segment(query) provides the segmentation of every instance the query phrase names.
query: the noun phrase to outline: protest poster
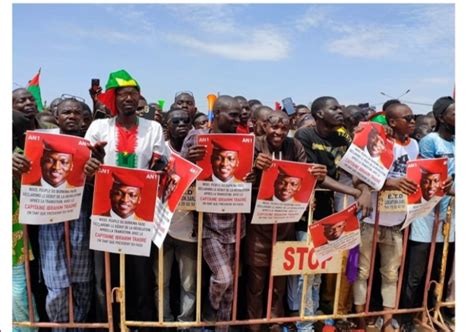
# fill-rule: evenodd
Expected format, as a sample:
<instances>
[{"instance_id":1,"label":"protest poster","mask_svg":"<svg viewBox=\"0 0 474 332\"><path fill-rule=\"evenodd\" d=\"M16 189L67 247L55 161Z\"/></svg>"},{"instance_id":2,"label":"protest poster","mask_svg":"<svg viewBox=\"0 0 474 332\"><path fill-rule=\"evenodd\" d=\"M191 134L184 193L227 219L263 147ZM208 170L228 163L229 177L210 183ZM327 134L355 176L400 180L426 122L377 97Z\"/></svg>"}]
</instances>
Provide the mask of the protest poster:
<instances>
[{"instance_id":1,"label":"protest poster","mask_svg":"<svg viewBox=\"0 0 474 332\"><path fill-rule=\"evenodd\" d=\"M83 170L85 164L90 157L90 151L87 145L87 141L81 137L43 132L27 131L25 141L25 155L31 162L31 170L23 175L21 181L21 192L19 218L21 224L46 224L62 222L69 220L74 220L79 217L85 181L85 176Z\"/></svg>"},{"instance_id":2,"label":"protest poster","mask_svg":"<svg viewBox=\"0 0 474 332\"><path fill-rule=\"evenodd\" d=\"M402 212L406 213L407 207L407 196L400 191L396 190L385 190L379 192L378 202L378 206L379 212Z\"/></svg>"},{"instance_id":3,"label":"protest poster","mask_svg":"<svg viewBox=\"0 0 474 332\"><path fill-rule=\"evenodd\" d=\"M383 186L393 161L393 141L386 137L383 126L377 123L369 122L362 122L358 125L361 127L361 131L355 133L354 139L351 145L340 161L339 166L350 174L355 175L360 179L376 190L380 190Z\"/></svg>"},{"instance_id":4,"label":"protest poster","mask_svg":"<svg viewBox=\"0 0 474 332\"><path fill-rule=\"evenodd\" d=\"M359 222L356 215L357 211L357 206L355 202L347 208L331 215L316 222L309 226L310 232L314 247L316 250L316 255L319 259L323 260L339 252L350 249L359 244L361 240Z\"/></svg>"},{"instance_id":5,"label":"protest poster","mask_svg":"<svg viewBox=\"0 0 474 332\"><path fill-rule=\"evenodd\" d=\"M172 150L170 159L161 180L160 188L156 204L154 223L155 233L152 241L160 248L168 232L173 214L180 207L179 203L183 196L188 190L190 186L202 171L200 167L188 161Z\"/></svg>"},{"instance_id":6,"label":"protest poster","mask_svg":"<svg viewBox=\"0 0 474 332\"><path fill-rule=\"evenodd\" d=\"M423 159L408 161L407 166L407 178L417 183L418 187L417 191L413 194L408 196L407 201L407 216L402 227L402 229L410 225L414 219L428 215L431 211L439 202L443 198L444 194L442 187L443 182L447 180L447 158L438 158L436 159Z\"/></svg>"},{"instance_id":7,"label":"protest poster","mask_svg":"<svg viewBox=\"0 0 474 332\"><path fill-rule=\"evenodd\" d=\"M249 213L251 206L251 183L245 182L247 176L252 170L254 147L254 135L246 134L202 134L197 136L197 144L206 146L206 153L204 159L196 163L203 170L197 179L196 184L196 211L216 213Z\"/></svg>"},{"instance_id":8,"label":"protest poster","mask_svg":"<svg viewBox=\"0 0 474 332\"><path fill-rule=\"evenodd\" d=\"M153 171L102 165L96 173L95 178L91 223L90 240L90 249L115 253L149 256L154 229L153 223L160 175Z\"/></svg>"},{"instance_id":9,"label":"protest poster","mask_svg":"<svg viewBox=\"0 0 474 332\"><path fill-rule=\"evenodd\" d=\"M187 190L186 190L181 199L179 202L177 209L179 210L188 211L195 211L196 209L196 203L195 199L196 191L196 186L194 182Z\"/></svg>"},{"instance_id":10,"label":"protest poster","mask_svg":"<svg viewBox=\"0 0 474 332\"><path fill-rule=\"evenodd\" d=\"M302 241L277 241L273 247L271 271L272 276L298 275L305 274L316 274L337 273L341 272L342 254L336 253L332 256L322 259L318 258L316 254L316 249Z\"/></svg>"},{"instance_id":11,"label":"protest poster","mask_svg":"<svg viewBox=\"0 0 474 332\"><path fill-rule=\"evenodd\" d=\"M263 172L255 209L251 223L254 224L266 224L298 222L306 209L309 202L316 183L316 179L309 171L312 164L279 160L274 160L269 168Z\"/></svg>"}]
</instances>

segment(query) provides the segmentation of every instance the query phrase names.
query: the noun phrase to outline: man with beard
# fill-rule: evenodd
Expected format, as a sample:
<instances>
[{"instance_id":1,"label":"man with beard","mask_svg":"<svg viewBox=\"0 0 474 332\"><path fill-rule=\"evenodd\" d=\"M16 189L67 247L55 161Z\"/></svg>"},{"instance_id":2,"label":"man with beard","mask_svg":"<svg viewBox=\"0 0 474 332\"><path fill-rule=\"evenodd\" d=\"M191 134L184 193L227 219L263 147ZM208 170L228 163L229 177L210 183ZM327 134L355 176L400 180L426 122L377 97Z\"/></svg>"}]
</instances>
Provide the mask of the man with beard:
<instances>
[{"instance_id":1,"label":"man with beard","mask_svg":"<svg viewBox=\"0 0 474 332\"><path fill-rule=\"evenodd\" d=\"M75 322L85 322L88 314L92 297L92 257L89 248L89 221L92 203L92 189L85 185L79 218L70 222L70 240L72 257L70 270L68 269L64 244L65 231L63 223L39 226L39 241L41 266L48 293L46 299L46 309L49 319L53 322L68 322L68 290L71 285L73 290L74 318ZM83 117L82 104L74 98L65 98L57 105L57 119L61 134L80 136ZM55 175L48 184L56 188L66 181L62 175L61 180ZM57 148L55 144L45 146L52 149L43 158L51 156L53 152L64 152L64 148ZM23 157L27 162L19 171L26 172L31 168L31 164L27 158ZM72 155L71 151L68 150L66 155ZM54 329L59 332L66 329Z\"/></svg>"},{"instance_id":2,"label":"man with beard","mask_svg":"<svg viewBox=\"0 0 474 332\"><path fill-rule=\"evenodd\" d=\"M125 70L120 70L110 74L106 87L106 92L97 97L111 112L112 117L93 121L84 137L91 142L92 158L86 163L85 171L88 176L93 176L101 164L131 168L159 170L163 169L169 159L170 152L163 139L163 131L160 124L137 116L137 109L140 98L140 87L136 80ZM132 320L147 321L156 319L153 300L153 281L152 262L150 257L128 255L126 259L125 268L127 307L127 318ZM105 285L103 263L103 253L96 251L96 287L99 313L100 319L105 319L105 295L103 291ZM111 254L112 287L118 286L119 282L118 268L119 264L119 255ZM120 318L117 305L114 314L115 318ZM115 320L116 325L119 320Z\"/></svg>"},{"instance_id":3,"label":"man with beard","mask_svg":"<svg viewBox=\"0 0 474 332\"><path fill-rule=\"evenodd\" d=\"M443 240L442 229L446 216L451 197L455 195L453 181L455 173L455 100L448 96L439 98L433 105L433 111L436 121L436 131L428 134L419 142L421 158L448 158L448 179L441 186L447 195L439 202L439 226L436 236L436 243L431 280L439 280L439 274L442 256ZM411 224L411 229L407 251L407 275L402 300L403 307L408 308L419 307L424 284L435 219L434 208L428 215L417 219ZM449 278L454 259L455 243L454 239L455 225L455 210L453 210L449 237L448 266L445 278ZM404 325L410 327L412 319L410 315L406 315ZM429 305L433 305L434 295L430 291Z\"/></svg>"}]
</instances>

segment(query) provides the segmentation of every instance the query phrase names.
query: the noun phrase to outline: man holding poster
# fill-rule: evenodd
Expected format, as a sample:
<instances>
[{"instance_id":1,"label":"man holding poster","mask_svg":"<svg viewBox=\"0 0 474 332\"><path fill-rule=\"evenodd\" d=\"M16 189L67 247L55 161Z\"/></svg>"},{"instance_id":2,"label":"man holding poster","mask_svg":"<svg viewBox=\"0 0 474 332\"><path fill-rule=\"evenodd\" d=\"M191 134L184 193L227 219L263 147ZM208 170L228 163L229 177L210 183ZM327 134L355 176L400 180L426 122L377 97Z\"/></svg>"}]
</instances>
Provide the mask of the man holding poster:
<instances>
[{"instance_id":1,"label":"man holding poster","mask_svg":"<svg viewBox=\"0 0 474 332\"><path fill-rule=\"evenodd\" d=\"M280 202L292 200L297 191L301 189L301 176L311 168L311 176L323 180L326 174L326 167L319 165L305 166L295 174L292 167L306 162L306 155L303 147L298 140L288 137L288 133L290 129L290 122L287 114L281 111L272 111L263 124L265 135L256 138L254 168L257 180L253 187L253 206L254 206L262 179L262 173L271 167L275 159L297 162L286 166L278 176L279 180L273 182L270 188L274 189L274 194L270 192L266 199ZM263 317L264 288L267 283L272 252L272 229L275 225L271 224L248 224L248 231L245 243L245 259L247 280L246 284L247 304L247 314L250 319ZM284 297L287 277L275 277L273 285L272 308L272 317L284 317ZM290 223L278 223L277 228L277 241L290 241L295 239L294 222ZM261 325L250 325L250 331L261 331Z\"/></svg>"},{"instance_id":2,"label":"man holding poster","mask_svg":"<svg viewBox=\"0 0 474 332\"><path fill-rule=\"evenodd\" d=\"M93 156L86 165L85 172L92 177L102 164L129 168L150 169L153 159L155 162L152 170L162 170L167 163L170 153L169 148L165 146L162 126L157 122L138 117L136 113L140 97L140 85L125 69L110 73L106 87L106 91L98 96L98 100L111 111L112 117L93 121L86 133L85 138L90 141ZM126 257L126 278L127 288L133 296L127 297L127 318L135 320L147 321L156 319L156 314L153 309L153 293L152 262L150 257L130 255ZM103 253L96 251L96 286L98 303L97 307L100 312L100 319L106 320L105 303L105 272L103 268ZM112 287L118 286L118 271L119 255L111 254ZM114 317L120 317L116 305ZM118 318L113 322L118 325ZM120 330L117 325L116 330Z\"/></svg>"},{"instance_id":3,"label":"man holding poster","mask_svg":"<svg viewBox=\"0 0 474 332\"><path fill-rule=\"evenodd\" d=\"M89 219L91 211L92 193L89 187L85 185L83 194L76 204L80 207L79 218L69 221L71 250L72 254L71 267L68 269L64 245L65 227L63 222L53 224L39 225L39 241L41 268L48 291L46 299L46 311L50 320L54 322L67 322L69 318L68 313L68 306L63 304L68 302L68 288L72 286L74 302L74 318L76 322L85 322L90 306L92 295L91 291L92 283L92 259L89 247ZM82 167L91 154L86 147L84 140L67 136L52 134L29 132L27 136L27 144L38 142L43 149L40 165L41 170L37 170L38 175L42 173L40 180L34 181L38 185L43 185L43 189L50 190L57 190L61 188L68 188L66 180L73 177L71 173L73 169L73 158L80 158L76 160L75 176L78 186L68 190L81 190L84 185L84 179ZM80 130L83 118L82 104L74 98L67 98L59 101L57 108L57 118L61 133L73 136L80 136ZM33 176L35 172L29 159L25 156L28 166L23 171L29 170L23 176L23 181L28 182L28 176ZM36 137L44 137L39 143ZM25 155L29 155L28 147ZM66 210L65 203L62 210ZM23 194L28 190L22 190Z\"/></svg>"},{"instance_id":4,"label":"man holding poster","mask_svg":"<svg viewBox=\"0 0 474 332\"><path fill-rule=\"evenodd\" d=\"M203 256L210 268L211 272L209 291L207 300L209 312L205 314L205 319L223 321L230 320L232 307L233 291L233 270L235 254L235 242L241 240L236 237L236 227L237 213L204 213L203 242ZM206 155L207 147L198 143L198 135L211 133L222 134L235 133L240 120L241 109L237 99L227 95L222 95L217 98L212 108L214 116L214 120L211 128L190 131L183 144L181 155L192 162L202 161ZM245 234L245 220L241 222L241 239ZM228 327L224 326L216 328L216 331L227 331ZM253 178L248 173L245 180L249 181Z\"/></svg>"},{"instance_id":5,"label":"man holding poster","mask_svg":"<svg viewBox=\"0 0 474 332\"><path fill-rule=\"evenodd\" d=\"M367 282L369 275L372 246L374 235L374 227L376 215L380 217L377 237L378 247L380 251L381 261L380 272L382 276L381 291L384 309L390 310L396 307L396 293L398 278L398 272L401 262L403 247L403 235L401 231L402 224L406 217L406 211L388 211L373 212L367 217L362 220L361 229L361 239L358 274L353 286L354 302L356 312L363 312L366 300L367 290ZM395 190L406 196L416 192L417 184L407 177L407 165L409 161L418 158L418 143L410 137L415 128L415 120L411 109L406 104L396 103L389 106L386 111L386 117L388 124L393 130L395 141L393 152L394 156L394 161L383 184L383 189L380 194L382 198L384 190ZM393 331L395 325L392 321L392 314L384 314L384 331ZM372 204L376 207L378 192L372 192ZM360 322L361 328L366 323L362 318Z\"/></svg>"},{"instance_id":6,"label":"man holding poster","mask_svg":"<svg viewBox=\"0 0 474 332\"><path fill-rule=\"evenodd\" d=\"M436 244L431 279L438 280L442 256L443 240L442 227L447 218L448 205L455 194L454 187L455 163L455 100L447 95L438 99L433 106L433 111L436 121L436 131L428 134L420 140L420 157L424 159L439 158L447 158L447 180L441 183L441 188L446 195L439 203L439 225L436 235ZM412 222L407 251L407 278L402 294L402 306L406 308L413 308L419 304L419 290L423 287L430 250L435 219L435 212L433 208L429 214L418 218ZM449 247L446 277L449 278L454 258L455 230L455 209L452 213L449 237ZM425 192L429 193L429 185L425 182ZM412 317L406 317L408 325ZM430 305L433 298L430 295Z\"/></svg>"}]
</instances>

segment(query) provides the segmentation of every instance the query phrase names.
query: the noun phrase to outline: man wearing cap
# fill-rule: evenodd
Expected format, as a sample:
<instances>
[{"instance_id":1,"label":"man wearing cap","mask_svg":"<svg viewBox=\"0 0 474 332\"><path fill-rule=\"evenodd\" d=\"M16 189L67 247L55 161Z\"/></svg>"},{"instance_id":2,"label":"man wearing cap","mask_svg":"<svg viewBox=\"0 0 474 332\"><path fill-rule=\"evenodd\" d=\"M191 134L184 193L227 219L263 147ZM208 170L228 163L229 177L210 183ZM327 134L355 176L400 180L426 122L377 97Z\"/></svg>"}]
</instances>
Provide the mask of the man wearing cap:
<instances>
[{"instance_id":1,"label":"man wearing cap","mask_svg":"<svg viewBox=\"0 0 474 332\"><path fill-rule=\"evenodd\" d=\"M136 113L140 97L140 87L137 81L125 70L119 70L110 74L105 93L99 95L98 99L111 111L112 117L105 119L99 119L92 122L85 136L91 143L92 157L86 164L85 169L87 176L93 176L101 164L140 169L149 169L153 166L153 170L159 170L164 168L170 156L169 148L164 144L163 131L161 125L157 122L138 117ZM153 303L153 283L152 262L150 257L146 257L130 255L126 257L126 273L127 293L130 292L127 298L127 318L134 320L147 321L156 319L156 313ZM96 287L100 319L106 319L105 308L103 253L96 251ZM118 285L118 255L111 254L113 287ZM114 317L119 317L118 306L115 307Z\"/></svg>"},{"instance_id":2,"label":"man wearing cap","mask_svg":"<svg viewBox=\"0 0 474 332\"><path fill-rule=\"evenodd\" d=\"M441 186L441 180L440 182L441 175L438 173L433 173L428 170L424 168L421 168L421 175L420 186L422 197L422 202L426 202L433 198L440 188Z\"/></svg>"},{"instance_id":3,"label":"man wearing cap","mask_svg":"<svg viewBox=\"0 0 474 332\"><path fill-rule=\"evenodd\" d=\"M225 321L230 320L231 316L233 292L233 275L235 251L235 242L241 240L236 237L236 224L237 214L213 213L204 213L203 242L203 256L210 268L211 272L208 300L204 308L205 318L210 320ZM216 100L213 106L214 121L211 128L190 131L183 144L181 155L185 158L193 162L203 159L206 151L206 146L197 144L197 135L212 133L235 133L240 120L241 109L239 103L233 97L226 95L221 95ZM245 236L245 219L241 224L241 237ZM227 331L227 326L216 327L216 331ZM250 174L246 174L243 180L250 180Z\"/></svg>"},{"instance_id":4,"label":"man wearing cap","mask_svg":"<svg viewBox=\"0 0 474 332\"><path fill-rule=\"evenodd\" d=\"M284 168L279 166L278 169L278 174L276 179L274 183L274 195L263 200L271 200L275 202L286 203L301 203L294 198L294 196L301 188L302 179L302 175L289 167Z\"/></svg>"},{"instance_id":5,"label":"man wearing cap","mask_svg":"<svg viewBox=\"0 0 474 332\"><path fill-rule=\"evenodd\" d=\"M136 215L135 211L141 200L141 191L143 187L143 183L139 180L130 175L123 175L114 173L112 176L113 178L113 182L109 196L111 205L111 209L103 214L102 215L114 218L127 220L142 221L142 219Z\"/></svg>"},{"instance_id":6,"label":"man wearing cap","mask_svg":"<svg viewBox=\"0 0 474 332\"><path fill-rule=\"evenodd\" d=\"M42 177L36 182L31 185L41 186L48 188L62 189L75 187L66 181L73 168L73 157L75 152L75 148L61 141L49 141L43 140L43 154L40 161Z\"/></svg>"},{"instance_id":7,"label":"man wearing cap","mask_svg":"<svg viewBox=\"0 0 474 332\"><path fill-rule=\"evenodd\" d=\"M448 96L437 99L433 106L433 111L436 121L436 131L428 134L419 141L420 158L448 158L448 179L440 186L447 195L438 203L439 209L439 226L436 236L436 243L431 280L439 280L439 274L441 263L444 239L442 229L443 225L447 218L448 205L455 194L454 188L455 162L455 100ZM427 216L421 217L413 221L407 248L407 276L402 295L402 306L406 308L420 307L420 292L423 288L428 261L435 219L435 210L433 209ZM449 246L446 278L449 278L454 258L455 237L455 211L453 206L451 217L451 224L449 236ZM410 315L407 315L405 324L409 325L412 320ZM429 300L429 305L433 304L434 296L430 295Z\"/></svg>"},{"instance_id":8,"label":"man wearing cap","mask_svg":"<svg viewBox=\"0 0 474 332\"><path fill-rule=\"evenodd\" d=\"M252 212L254 208L261 180L262 172L270 167L273 159L301 162L306 162L306 155L303 147L298 140L287 136L290 129L290 121L288 115L282 111L274 111L270 110L262 123L263 134L255 138L254 167L257 179L252 187ZM263 318L264 300L267 294L264 289L268 283L272 246L272 231L273 225L264 225L248 224L244 250L244 260L246 264L246 278L245 289L247 296L247 315L249 319ZM284 302L287 277L275 277L273 283L271 312L273 317L284 317ZM277 241L290 241L295 240L294 223L283 223L277 225ZM314 165L311 169L311 174L321 180L325 178L326 168L321 165ZM291 195L277 194L278 189L274 189L279 201L291 200ZM288 173L297 177L286 177L286 179L294 179L299 182L301 174L293 174L289 168ZM250 325L249 330L254 331L261 331L262 327L258 325ZM272 194L268 199L274 199ZM281 327L274 325L277 329ZM267 108L258 108L262 110Z\"/></svg>"},{"instance_id":9,"label":"man wearing cap","mask_svg":"<svg viewBox=\"0 0 474 332\"><path fill-rule=\"evenodd\" d=\"M213 148L211 158L211 163L213 174L206 180L221 183L241 183L241 181L235 177L235 173L239 165L239 155L240 147L237 142L227 141L223 140L219 142L212 140Z\"/></svg>"},{"instance_id":10,"label":"man wearing cap","mask_svg":"<svg viewBox=\"0 0 474 332\"><path fill-rule=\"evenodd\" d=\"M346 220L342 220L335 223L327 223L323 224L324 234L325 238L326 238L328 243L334 241L338 240L344 233L344 230L347 222Z\"/></svg>"},{"instance_id":11,"label":"man wearing cap","mask_svg":"<svg viewBox=\"0 0 474 332\"><path fill-rule=\"evenodd\" d=\"M92 190L91 186L85 186L82 199L79 219L69 221L71 250L72 256L70 269L68 269L64 244L65 232L64 223L60 223L48 225L40 225L38 234L40 258L42 271L48 291L46 299L46 311L50 320L54 322L67 322L69 318L68 313L68 288L72 286L74 305L74 318L76 322L85 322L88 314L92 297L92 256L89 247L89 230L92 201ZM42 185L60 189L67 186L66 180L67 176L72 169L72 156L75 150L61 142L44 141L45 151L42 158ZM82 106L80 102L73 98L61 99L57 106L57 117L61 134L80 136L83 117ZM20 171L28 171L32 164L28 162L28 166Z\"/></svg>"}]
</instances>

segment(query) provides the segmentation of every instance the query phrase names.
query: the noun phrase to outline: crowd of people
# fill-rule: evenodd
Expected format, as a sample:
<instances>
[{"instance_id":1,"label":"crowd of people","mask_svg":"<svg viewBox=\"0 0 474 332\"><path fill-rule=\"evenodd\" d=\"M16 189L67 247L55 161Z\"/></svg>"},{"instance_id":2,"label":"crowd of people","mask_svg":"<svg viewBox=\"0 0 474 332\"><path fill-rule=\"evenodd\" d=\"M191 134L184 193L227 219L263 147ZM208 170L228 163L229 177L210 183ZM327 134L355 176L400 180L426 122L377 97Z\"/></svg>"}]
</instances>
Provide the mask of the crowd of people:
<instances>
[{"instance_id":1,"label":"crowd of people","mask_svg":"<svg viewBox=\"0 0 474 332\"><path fill-rule=\"evenodd\" d=\"M450 200L454 195L455 100L449 96L435 100L432 112L425 115L415 115L409 106L398 100L387 100L381 112L356 105L344 106L333 96L318 97L309 105L294 105L294 113L264 105L258 100L239 96L219 95L213 106L212 122L203 111L199 112L192 91L179 92L166 113L157 103L147 103L137 80L124 70L111 73L104 93L100 87L91 89L92 110L82 98L66 95L55 99L39 114L33 95L23 87L12 91L13 127L13 321L29 321L24 261L29 260L35 322L68 322L68 291L72 287L75 322L107 322L105 287L104 253L88 249L94 177L101 164L141 169L167 170L171 150L192 162L203 160L207 148L197 142L196 135L212 133L246 133L255 135L253 170L242 180L252 183L252 204L254 208L263 171L270 167L273 159L312 163L310 172L317 180L317 187L325 190L315 190L313 215L304 214L299 222L278 224L277 241L306 241L308 237L308 219L319 220L345 208L348 202L358 202L361 242L358 250L359 256L355 280L342 276L337 311L340 315L365 311L375 220L376 191L338 167L338 163L349 147L361 121L373 121L383 124L394 143L394 160L382 190L396 190L408 195L417 190L417 185L406 177L406 162L419 158L448 158L448 180L441 184L446 195L440 203L440 227L437 234L432 278L438 279L442 254L442 226ZM203 283L202 320L211 322L231 320L233 298L238 297L237 318L242 319L264 318L272 254L272 225L250 224L252 214L243 214L239 239L236 227L237 213L204 213L203 233ZM68 223L71 249L71 266L67 264L65 244L65 223L28 226L29 243L23 243L24 226L19 221L20 178L32 168L31 162L23 153L26 130L46 130L83 137L89 141L91 156L83 170L87 176L79 218ZM372 310L390 310L397 307L396 294L403 254L406 256L400 308L420 308L435 216L433 211L427 216L415 220L410 227L407 253L403 252L403 233L401 229L406 213L380 213L377 239L378 249L371 304ZM197 212L176 210L163 246L164 256L163 316L165 321L196 321L197 235ZM157 321L159 304L158 250L154 244L149 257L126 255L126 320ZM304 276L279 277L273 279L271 317L299 316ZM334 274L308 275L304 315L332 314L336 279ZM312 331L319 327L314 321L298 321L294 324L249 325L244 327L217 326L215 330L281 331L284 327L300 331ZM378 321L382 331L413 331L413 315L383 314ZM446 279L445 298L454 299L454 216L453 212ZM52 146L48 147L50 170L67 171L67 161ZM238 294L234 294L234 267L236 242L240 242L242 263ZM112 288L119 285L119 255L111 254ZM291 169L279 174L275 184L292 190L299 185L285 180L285 175L291 178ZM117 195L133 199L132 194L120 192L120 184L127 186L127 180L122 178L114 189ZM212 154L223 164L235 162L231 155ZM118 332L119 310L114 303L114 326ZM361 318L352 322L364 330L367 325L367 319ZM29 257L23 257L23 246L30 246ZM14 327L16 331L30 331L39 329ZM369 152L377 150L376 136ZM269 199L285 201L282 194ZM352 253L344 252L344 264ZM144 117L149 111L154 116L149 120ZM327 228L328 236L337 231ZM453 317L453 311L446 311L446 315ZM43 181L55 187L57 183ZM138 328L145 331L153 328Z\"/></svg>"}]
</instances>

